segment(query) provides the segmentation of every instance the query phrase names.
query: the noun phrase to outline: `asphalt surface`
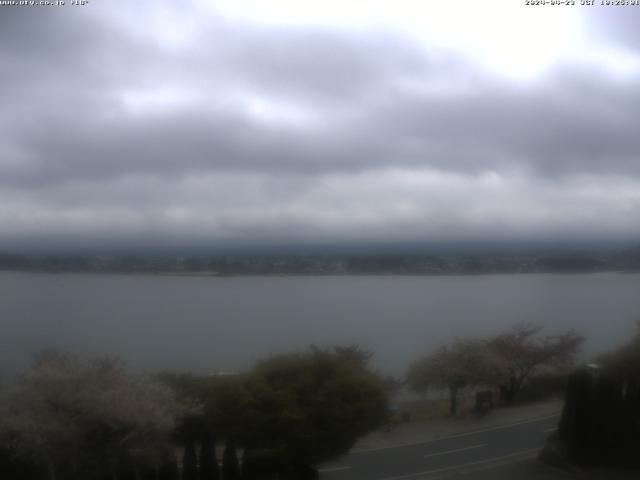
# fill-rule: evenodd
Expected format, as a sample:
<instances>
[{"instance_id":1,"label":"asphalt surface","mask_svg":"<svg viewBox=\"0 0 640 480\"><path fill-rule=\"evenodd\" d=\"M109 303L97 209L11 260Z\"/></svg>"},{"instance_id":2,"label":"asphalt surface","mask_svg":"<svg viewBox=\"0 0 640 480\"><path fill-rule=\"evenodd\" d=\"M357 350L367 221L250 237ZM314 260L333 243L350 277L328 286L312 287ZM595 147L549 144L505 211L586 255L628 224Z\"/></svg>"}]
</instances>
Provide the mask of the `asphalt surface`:
<instances>
[{"instance_id":1,"label":"asphalt surface","mask_svg":"<svg viewBox=\"0 0 640 480\"><path fill-rule=\"evenodd\" d=\"M417 480L441 478L456 475L464 476L474 472L479 473L488 469L512 464L516 461L534 457L542 447L546 439L555 429L560 415L554 415L445 437L426 442L354 452L336 462L322 466L320 470L322 480Z\"/></svg>"}]
</instances>

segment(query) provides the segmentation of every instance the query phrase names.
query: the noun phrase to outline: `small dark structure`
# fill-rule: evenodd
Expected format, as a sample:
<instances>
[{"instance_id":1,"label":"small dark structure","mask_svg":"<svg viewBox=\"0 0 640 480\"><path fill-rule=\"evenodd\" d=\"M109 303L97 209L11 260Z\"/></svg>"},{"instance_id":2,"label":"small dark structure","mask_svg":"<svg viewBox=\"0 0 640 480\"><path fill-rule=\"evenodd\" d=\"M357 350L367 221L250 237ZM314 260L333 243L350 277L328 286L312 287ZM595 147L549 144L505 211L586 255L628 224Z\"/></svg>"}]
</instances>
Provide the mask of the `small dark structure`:
<instances>
[{"instance_id":1,"label":"small dark structure","mask_svg":"<svg viewBox=\"0 0 640 480\"><path fill-rule=\"evenodd\" d=\"M480 415L484 415L490 412L494 407L493 394L493 390L485 390L476 392L475 399L475 405L474 410L476 414Z\"/></svg>"}]
</instances>

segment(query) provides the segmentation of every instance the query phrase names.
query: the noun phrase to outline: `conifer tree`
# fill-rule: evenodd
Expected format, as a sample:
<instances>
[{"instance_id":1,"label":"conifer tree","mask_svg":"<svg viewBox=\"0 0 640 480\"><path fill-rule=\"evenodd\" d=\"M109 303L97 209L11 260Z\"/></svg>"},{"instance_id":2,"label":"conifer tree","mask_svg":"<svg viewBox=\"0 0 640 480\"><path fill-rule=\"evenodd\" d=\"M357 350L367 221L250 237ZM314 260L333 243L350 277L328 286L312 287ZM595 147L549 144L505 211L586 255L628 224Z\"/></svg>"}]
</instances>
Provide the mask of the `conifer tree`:
<instances>
[{"instance_id":1,"label":"conifer tree","mask_svg":"<svg viewBox=\"0 0 640 480\"><path fill-rule=\"evenodd\" d=\"M223 472L223 480L240 480L240 471L238 459L235 445L233 441L227 441L223 456L223 464L222 468Z\"/></svg>"},{"instance_id":2,"label":"conifer tree","mask_svg":"<svg viewBox=\"0 0 640 480\"><path fill-rule=\"evenodd\" d=\"M164 461L159 470L158 475L158 480L179 480L179 473L177 464L176 459L173 452L169 451Z\"/></svg>"},{"instance_id":3,"label":"conifer tree","mask_svg":"<svg viewBox=\"0 0 640 480\"><path fill-rule=\"evenodd\" d=\"M191 439L186 444L183 457L182 474L182 480L198 480L197 460L196 451L194 443Z\"/></svg>"},{"instance_id":4,"label":"conifer tree","mask_svg":"<svg viewBox=\"0 0 640 480\"><path fill-rule=\"evenodd\" d=\"M217 460L215 452L215 444L210 433L205 433L203 437L200 450L199 461L199 476L200 480L218 480L220 477Z\"/></svg>"}]
</instances>

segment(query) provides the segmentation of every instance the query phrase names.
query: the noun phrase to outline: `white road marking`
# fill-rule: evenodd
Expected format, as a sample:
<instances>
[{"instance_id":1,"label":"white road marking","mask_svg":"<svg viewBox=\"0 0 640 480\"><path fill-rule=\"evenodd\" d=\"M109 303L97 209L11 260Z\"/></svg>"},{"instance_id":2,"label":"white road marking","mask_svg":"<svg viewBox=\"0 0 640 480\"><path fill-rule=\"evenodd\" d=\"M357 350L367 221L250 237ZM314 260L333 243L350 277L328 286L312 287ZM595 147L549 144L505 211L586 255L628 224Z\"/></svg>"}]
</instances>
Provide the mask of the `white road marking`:
<instances>
[{"instance_id":1,"label":"white road marking","mask_svg":"<svg viewBox=\"0 0 640 480\"><path fill-rule=\"evenodd\" d=\"M543 420L560 416L560 413L545 416L534 419L522 421L484 429L477 430L460 434L457 434L441 437L432 441L437 441L441 440L448 439L458 438L485 432L508 428L515 426L532 423L536 423Z\"/></svg>"},{"instance_id":2,"label":"white road marking","mask_svg":"<svg viewBox=\"0 0 640 480\"><path fill-rule=\"evenodd\" d=\"M363 449L350 452L349 455L358 454L391 449L400 448L417 445L422 445L448 439L458 438L485 432L508 428L515 426L531 423L535 423L544 420L560 416L560 413L557 413L533 419L491 427L484 429L475 430L459 434L455 434L436 438L429 440L403 443L390 446L369 448L370 449Z\"/></svg>"},{"instance_id":3,"label":"white road marking","mask_svg":"<svg viewBox=\"0 0 640 480\"><path fill-rule=\"evenodd\" d=\"M472 446L455 449L440 452L426 455L425 454L424 458L428 458L443 455L454 453L477 448L485 447L489 444L483 443L485 444L480 444Z\"/></svg>"},{"instance_id":4,"label":"white road marking","mask_svg":"<svg viewBox=\"0 0 640 480\"><path fill-rule=\"evenodd\" d=\"M318 469L318 472L322 473L326 473L330 472L347 470L353 468L349 466L341 466L339 467L333 467L321 469Z\"/></svg>"},{"instance_id":5,"label":"white road marking","mask_svg":"<svg viewBox=\"0 0 640 480\"><path fill-rule=\"evenodd\" d=\"M391 477L386 477L379 480L403 480L421 476L424 476L436 474L454 470L463 469L468 467L480 465L489 463L498 462L519 456L539 451L539 448L535 448L517 452L510 454L483 460L461 464L454 466L414 473Z\"/></svg>"}]
</instances>

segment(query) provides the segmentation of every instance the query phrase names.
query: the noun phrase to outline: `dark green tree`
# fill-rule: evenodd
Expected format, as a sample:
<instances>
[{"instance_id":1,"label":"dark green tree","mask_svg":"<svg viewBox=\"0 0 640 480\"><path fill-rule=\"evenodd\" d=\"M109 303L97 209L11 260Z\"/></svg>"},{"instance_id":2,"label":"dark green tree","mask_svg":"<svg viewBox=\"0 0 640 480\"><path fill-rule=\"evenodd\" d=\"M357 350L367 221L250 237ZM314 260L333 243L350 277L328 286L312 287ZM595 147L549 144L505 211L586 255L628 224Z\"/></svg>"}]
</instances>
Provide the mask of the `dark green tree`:
<instances>
[{"instance_id":1,"label":"dark green tree","mask_svg":"<svg viewBox=\"0 0 640 480\"><path fill-rule=\"evenodd\" d=\"M571 462L586 465L602 465L620 467L640 467L640 459L638 455L640 444L640 333L631 342L617 350L601 357L598 364L590 364L579 369L570 376L566 391L564 407L559 425L557 439L564 447L555 451L565 451ZM553 447L546 450L555 453Z\"/></svg>"},{"instance_id":2,"label":"dark green tree","mask_svg":"<svg viewBox=\"0 0 640 480\"><path fill-rule=\"evenodd\" d=\"M359 437L381 425L386 419L388 401L384 384L381 378L366 367L367 354L354 347L344 349L324 350L314 348L304 353L276 356L258 363L246 386L247 401L242 434L239 439L250 452L253 462L265 468L282 472L302 471L338 457L349 451Z\"/></svg>"}]
</instances>

